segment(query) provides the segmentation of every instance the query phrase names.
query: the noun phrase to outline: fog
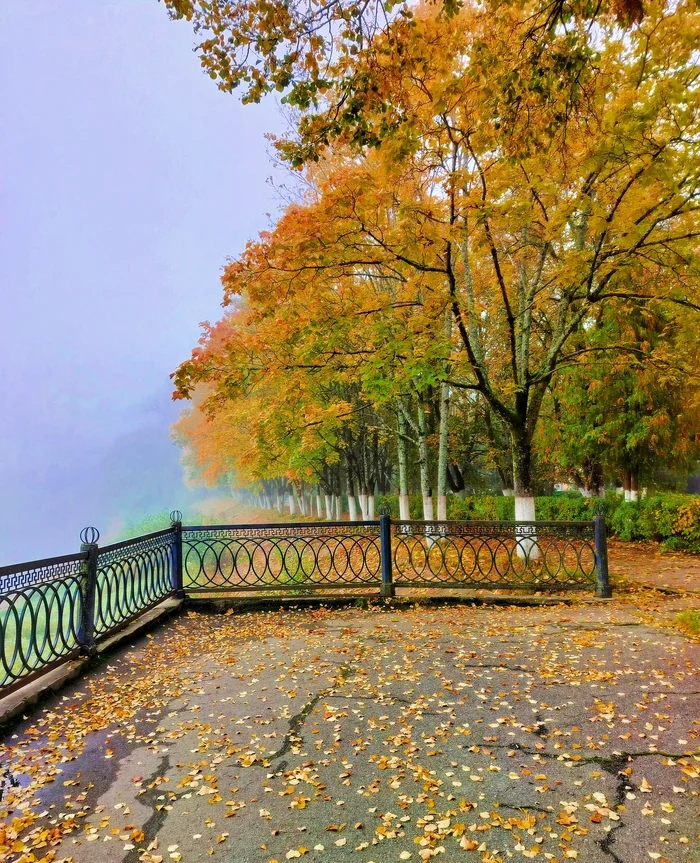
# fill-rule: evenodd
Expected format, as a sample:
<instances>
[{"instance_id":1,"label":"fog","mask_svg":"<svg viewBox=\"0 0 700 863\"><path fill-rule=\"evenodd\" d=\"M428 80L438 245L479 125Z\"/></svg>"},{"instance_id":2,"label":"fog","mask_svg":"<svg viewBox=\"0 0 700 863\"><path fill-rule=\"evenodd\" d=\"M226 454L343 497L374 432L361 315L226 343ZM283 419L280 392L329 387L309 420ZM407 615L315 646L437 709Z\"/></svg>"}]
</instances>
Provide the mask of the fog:
<instances>
[{"instance_id":1,"label":"fog","mask_svg":"<svg viewBox=\"0 0 700 863\"><path fill-rule=\"evenodd\" d=\"M266 224L277 202L267 178L273 172L263 135L280 127L276 104L242 107L234 96L222 94L201 71L189 24L170 21L157 0L72 0L67 4L48 0L4 0L0 8L0 348L0 565L75 550L81 527L92 523L109 537L125 522L162 509L185 509L203 493L188 489L168 430L180 407L170 400L169 375L197 343L199 321L216 319L221 313L220 267Z\"/></svg>"}]
</instances>

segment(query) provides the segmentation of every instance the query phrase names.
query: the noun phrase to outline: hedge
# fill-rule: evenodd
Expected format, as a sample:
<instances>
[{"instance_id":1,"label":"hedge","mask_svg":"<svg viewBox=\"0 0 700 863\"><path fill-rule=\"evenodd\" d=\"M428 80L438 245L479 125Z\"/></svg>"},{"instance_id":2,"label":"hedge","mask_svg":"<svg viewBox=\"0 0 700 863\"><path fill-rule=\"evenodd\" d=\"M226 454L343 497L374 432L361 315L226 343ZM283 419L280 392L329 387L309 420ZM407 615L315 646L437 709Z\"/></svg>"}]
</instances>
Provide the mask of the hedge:
<instances>
[{"instance_id":1,"label":"hedge","mask_svg":"<svg viewBox=\"0 0 700 863\"><path fill-rule=\"evenodd\" d=\"M608 492L605 501L608 529L611 534L623 540L654 540L662 542L664 550L684 550L700 553L700 496L674 493L662 493L650 495L636 502L625 502L617 492ZM451 520L514 520L514 498L502 496L477 496L461 498L451 495L447 499L447 517ZM590 520L593 516L595 507L600 501L595 498L586 498L576 493L535 498L536 519L545 521ZM390 507L392 516L398 519L399 513L398 497L392 495L378 497L377 504L387 503ZM422 498L415 494L410 499L410 514L412 519L422 519Z\"/></svg>"}]
</instances>

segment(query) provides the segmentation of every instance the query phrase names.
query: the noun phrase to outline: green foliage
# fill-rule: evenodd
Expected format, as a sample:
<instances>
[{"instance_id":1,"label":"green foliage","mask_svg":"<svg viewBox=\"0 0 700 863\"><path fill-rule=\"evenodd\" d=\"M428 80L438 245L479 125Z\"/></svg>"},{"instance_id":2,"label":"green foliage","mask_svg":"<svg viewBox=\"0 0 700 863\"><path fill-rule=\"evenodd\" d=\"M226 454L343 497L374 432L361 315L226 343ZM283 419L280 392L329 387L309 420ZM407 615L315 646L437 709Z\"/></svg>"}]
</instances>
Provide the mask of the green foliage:
<instances>
[{"instance_id":1,"label":"green foliage","mask_svg":"<svg viewBox=\"0 0 700 863\"><path fill-rule=\"evenodd\" d=\"M120 541L129 539L161 530L169 527L171 523L169 513L166 509L158 512L145 514L137 518L127 520L119 531L115 541Z\"/></svg>"},{"instance_id":2,"label":"green foliage","mask_svg":"<svg viewBox=\"0 0 700 863\"><path fill-rule=\"evenodd\" d=\"M669 551L690 551L700 553L700 496L694 495L667 493L655 494L635 502L625 502L615 491L607 492L605 501L608 529L611 535L626 541L653 540L662 542L662 549ZM514 520L514 497L485 495L461 498L449 495L447 502L447 517L451 520ZM587 498L575 492L535 498L536 518L543 521L565 521L592 520L596 505L601 502L599 498ZM391 494L378 497L378 504L389 504L393 518L399 518L398 498ZM410 513L412 518L422 520L422 502L420 496L415 495L410 498Z\"/></svg>"},{"instance_id":3,"label":"green foliage","mask_svg":"<svg viewBox=\"0 0 700 863\"><path fill-rule=\"evenodd\" d=\"M691 609L686 609L678 614L674 619L674 623L683 631L689 634L700 635L700 611Z\"/></svg>"}]
</instances>

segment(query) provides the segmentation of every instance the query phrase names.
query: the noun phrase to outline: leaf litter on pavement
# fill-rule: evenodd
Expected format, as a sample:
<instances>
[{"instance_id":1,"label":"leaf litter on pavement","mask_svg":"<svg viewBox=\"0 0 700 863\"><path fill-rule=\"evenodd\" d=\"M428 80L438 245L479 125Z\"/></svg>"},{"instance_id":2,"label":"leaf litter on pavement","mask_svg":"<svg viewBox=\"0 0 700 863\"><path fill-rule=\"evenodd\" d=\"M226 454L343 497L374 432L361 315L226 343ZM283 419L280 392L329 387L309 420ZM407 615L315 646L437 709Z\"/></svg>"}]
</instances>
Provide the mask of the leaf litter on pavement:
<instances>
[{"instance_id":1,"label":"leaf litter on pavement","mask_svg":"<svg viewBox=\"0 0 700 863\"><path fill-rule=\"evenodd\" d=\"M149 863L215 858L267 863L306 858L381 863L389 860L472 859L487 863L516 859L601 861L614 848L618 859L672 861L697 860L700 759L696 647L681 638L638 624L614 607L475 608L465 604L451 607L351 608L217 615L189 614L91 674L75 694L62 696L3 742L0 758L20 787L6 788L0 806L0 857L18 863L109 860Z\"/></svg>"}]
</instances>

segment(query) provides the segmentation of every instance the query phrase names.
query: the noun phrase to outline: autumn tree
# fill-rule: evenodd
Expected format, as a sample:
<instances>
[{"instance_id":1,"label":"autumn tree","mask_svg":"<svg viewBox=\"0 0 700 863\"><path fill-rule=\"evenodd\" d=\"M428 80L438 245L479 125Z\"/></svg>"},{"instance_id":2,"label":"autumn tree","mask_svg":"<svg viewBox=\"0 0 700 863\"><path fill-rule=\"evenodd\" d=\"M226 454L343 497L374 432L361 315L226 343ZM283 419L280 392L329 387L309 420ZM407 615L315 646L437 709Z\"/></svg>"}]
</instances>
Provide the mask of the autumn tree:
<instances>
[{"instance_id":1,"label":"autumn tree","mask_svg":"<svg viewBox=\"0 0 700 863\"><path fill-rule=\"evenodd\" d=\"M648 3L643 22L623 35L610 9L594 23L581 11L550 27L548 49L533 67L520 50L537 7L464 4L449 21L435 8L418 9L411 16L395 15L367 46L352 53L352 70L367 83L360 122L373 131L367 139L342 122L328 135L314 113L306 114L298 136L279 142L280 151L294 163L317 157L308 198L285 214L276 229L226 270L226 301L249 303L274 346L284 333L284 360L239 366L238 377L293 371L307 380L359 380L370 403L393 406L398 442L410 438L424 458L428 418L445 419L444 430L449 431L448 405L456 392L470 393L486 405L494 434L508 434L518 520L534 519L533 443L544 403L565 369L583 361L580 334L623 302L638 310L660 306L670 326L698 310L698 70L695 58L700 16L691 4ZM325 105L344 98L331 75ZM627 344L611 336L606 352L624 351ZM449 461L437 445L442 478Z\"/></svg>"},{"instance_id":2,"label":"autumn tree","mask_svg":"<svg viewBox=\"0 0 700 863\"><path fill-rule=\"evenodd\" d=\"M371 157L367 156L324 191L326 208L335 208L338 254L347 258L350 249L365 262L400 268L407 283L420 279L436 304L451 308L464 359L452 372L451 383L480 393L508 430L511 441L518 518L533 519L532 443L543 400L559 368L573 360L568 351L577 332L606 305L620 297L639 307L662 301L672 316L697 309L698 69L694 61L699 15L689 5L651 5L643 23L622 39L614 23L602 23L585 37L596 47L597 67L581 77L575 110L565 94L544 103L513 83L528 111L508 114L502 72L516 67L520 10L513 9L509 23L498 31L480 7L463 7L458 27L428 13L408 27L398 22L386 54L363 57L397 108L410 117L399 135ZM402 65L395 64L395 44L402 44ZM431 46L430 63L425 62L426 45Z\"/></svg>"},{"instance_id":3,"label":"autumn tree","mask_svg":"<svg viewBox=\"0 0 700 863\"><path fill-rule=\"evenodd\" d=\"M223 3L200 0L163 0L171 18L190 21L198 40L196 48L205 72L227 93L242 88L242 102L256 102L269 92L281 94L282 101L300 110L299 146L286 151L293 164L299 165L318 158L323 149L343 139L361 147L376 146L398 134L410 119L392 100L392 92L382 87L376 74L384 64L387 50L400 65L406 32L421 30L415 19L419 5L409 0L315 0L269 3L262 0L233 0ZM508 114L528 113L529 106L521 104L514 74L537 104L545 104L554 97L572 107L576 102L581 78L598 57L587 34L599 24L630 28L645 17L645 0L609 0L593 4L583 0L544 0L512 6L499 0L490 0L482 6L484 15L493 31L516 25L511 32L517 56L516 65L501 70L500 90L508 89L503 106ZM461 0L433 0L426 8L449 28L464 27Z\"/></svg>"},{"instance_id":4,"label":"autumn tree","mask_svg":"<svg viewBox=\"0 0 700 863\"><path fill-rule=\"evenodd\" d=\"M581 352L587 359L562 372L543 425L542 438L538 443L559 466L563 479L573 479L586 495L602 492L605 476L622 481L627 500L636 500L640 485L652 483L662 471L674 473L690 469L700 454L700 380L696 372L700 360L695 333L670 320L662 309L636 307L625 301L582 333ZM617 348L612 352L607 349L611 343Z\"/></svg>"}]
</instances>

